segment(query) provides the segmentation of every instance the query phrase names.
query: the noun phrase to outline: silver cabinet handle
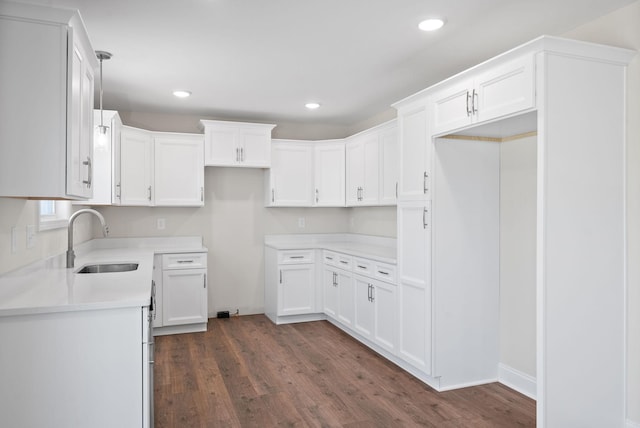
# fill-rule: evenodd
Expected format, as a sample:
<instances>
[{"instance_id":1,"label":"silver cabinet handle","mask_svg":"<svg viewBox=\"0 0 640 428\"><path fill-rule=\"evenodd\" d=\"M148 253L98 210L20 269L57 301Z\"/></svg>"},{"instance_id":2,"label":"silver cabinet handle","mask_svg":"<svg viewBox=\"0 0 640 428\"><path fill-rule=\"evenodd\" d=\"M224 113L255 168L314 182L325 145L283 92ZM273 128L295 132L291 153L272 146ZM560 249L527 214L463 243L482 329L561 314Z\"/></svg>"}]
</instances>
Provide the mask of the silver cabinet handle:
<instances>
[{"instance_id":1,"label":"silver cabinet handle","mask_svg":"<svg viewBox=\"0 0 640 428\"><path fill-rule=\"evenodd\" d=\"M343 264L347 264L350 262L342 260L339 262Z\"/></svg>"},{"instance_id":2,"label":"silver cabinet handle","mask_svg":"<svg viewBox=\"0 0 640 428\"><path fill-rule=\"evenodd\" d=\"M469 91L467 91L466 94L466 109L467 117L470 117L472 113L472 108L470 105L470 99L471 97Z\"/></svg>"},{"instance_id":3,"label":"silver cabinet handle","mask_svg":"<svg viewBox=\"0 0 640 428\"><path fill-rule=\"evenodd\" d=\"M272 202L275 202L275 192L273 188L271 190Z\"/></svg>"},{"instance_id":4,"label":"silver cabinet handle","mask_svg":"<svg viewBox=\"0 0 640 428\"><path fill-rule=\"evenodd\" d=\"M370 301L373 302L375 301L375 292L374 287L371 283L370 285L371 291L371 297Z\"/></svg>"},{"instance_id":5,"label":"silver cabinet handle","mask_svg":"<svg viewBox=\"0 0 640 428\"><path fill-rule=\"evenodd\" d=\"M205 201L204 200L203 197L204 199L204 190L202 186L201 187L201 202Z\"/></svg>"},{"instance_id":6,"label":"silver cabinet handle","mask_svg":"<svg viewBox=\"0 0 640 428\"><path fill-rule=\"evenodd\" d=\"M151 201L152 199L152 186L149 186L148 189L148 200Z\"/></svg>"},{"instance_id":7,"label":"silver cabinet handle","mask_svg":"<svg viewBox=\"0 0 640 428\"><path fill-rule=\"evenodd\" d=\"M279 283L282 284L282 270L279 270Z\"/></svg>"},{"instance_id":8,"label":"silver cabinet handle","mask_svg":"<svg viewBox=\"0 0 640 428\"><path fill-rule=\"evenodd\" d=\"M116 198L120 200L121 198L121 183L119 182L116 186L117 191L116 192Z\"/></svg>"},{"instance_id":9,"label":"silver cabinet handle","mask_svg":"<svg viewBox=\"0 0 640 428\"><path fill-rule=\"evenodd\" d=\"M316 187L315 192L315 200L317 204L319 201L319 191Z\"/></svg>"},{"instance_id":10,"label":"silver cabinet handle","mask_svg":"<svg viewBox=\"0 0 640 428\"><path fill-rule=\"evenodd\" d=\"M194 260L177 260L176 263L180 264L193 263L194 263Z\"/></svg>"},{"instance_id":11,"label":"silver cabinet handle","mask_svg":"<svg viewBox=\"0 0 640 428\"><path fill-rule=\"evenodd\" d=\"M236 148L236 162L239 162L239 148Z\"/></svg>"},{"instance_id":12,"label":"silver cabinet handle","mask_svg":"<svg viewBox=\"0 0 640 428\"><path fill-rule=\"evenodd\" d=\"M288 258L293 259L302 259L305 257L303 256L291 256Z\"/></svg>"},{"instance_id":13,"label":"silver cabinet handle","mask_svg":"<svg viewBox=\"0 0 640 428\"><path fill-rule=\"evenodd\" d=\"M88 176L87 180L83 180L82 182L87 185L87 188L91 188L92 182L92 162L90 157L87 157L87 160L82 162L82 164L87 166L88 168Z\"/></svg>"},{"instance_id":14,"label":"silver cabinet handle","mask_svg":"<svg viewBox=\"0 0 640 428\"><path fill-rule=\"evenodd\" d=\"M395 184L395 196L397 200L398 197L398 185L399 185L397 181Z\"/></svg>"},{"instance_id":15,"label":"silver cabinet handle","mask_svg":"<svg viewBox=\"0 0 640 428\"><path fill-rule=\"evenodd\" d=\"M206 289L207 280L207 276L205 272L204 276L203 287L204 288Z\"/></svg>"},{"instance_id":16,"label":"silver cabinet handle","mask_svg":"<svg viewBox=\"0 0 640 428\"><path fill-rule=\"evenodd\" d=\"M423 175L423 193L426 194L428 190L428 177L429 177L426 171L425 171Z\"/></svg>"},{"instance_id":17,"label":"silver cabinet handle","mask_svg":"<svg viewBox=\"0 0 640 428\"><path fill-rule=\"evenodd\" d=\"M333 260L333 257L327 256L324 258L328 260Z\"/></svg>"},{"instance_id":18,"label":"silver cabinet handle","mask_svg":"<svg viewBox=\"0 0 640 428\"><path fill-rule=\"evenodd\" d=\"M425 208L423 211L423 229L426 229L428 225L427 220L426 222L426 217L428 210Z\"/></svg>"},{"instance_id":19,"label":"silver cabinet handle","mask_svg":"<svg viewBox=\"0 0 640 428\"><path fill-rule=\"evenodd\" d=\"M477 114L478 110L477 101L478 103L478 94L476 90L474 89L473 88L472 97L472 112L473 114Z\"/></svg>"},{"instance_id":20,"label":"silver cabinet handle","mask_svg":"<svg viewBox=\"0 0 640 428\"><path fill-rule=\"evenodd\" d=\"M240 148L240 159L243 163L244 161L244 149L242 148Z\"/></svg>"},{"instance_id":21,"label":"silver cabinet handle","mask_svg":"<svg viewBox=\"0 0 640 428\"><path fill-rule=\"evenodd\" d=\"M366 269L366 266L358 265L356 266L361 269Z\"/></svg>"},{"instance_id":22,"label":"silver cabinet handle","mask_svg":"<svg viewBox=\"0 0 640 428\"><path fill-rule=\"evenodd\" d=\"M388 276L390 274L387 272L378 270L378 274L379 272L380 274Z\"/></svg>"}]
</instances>

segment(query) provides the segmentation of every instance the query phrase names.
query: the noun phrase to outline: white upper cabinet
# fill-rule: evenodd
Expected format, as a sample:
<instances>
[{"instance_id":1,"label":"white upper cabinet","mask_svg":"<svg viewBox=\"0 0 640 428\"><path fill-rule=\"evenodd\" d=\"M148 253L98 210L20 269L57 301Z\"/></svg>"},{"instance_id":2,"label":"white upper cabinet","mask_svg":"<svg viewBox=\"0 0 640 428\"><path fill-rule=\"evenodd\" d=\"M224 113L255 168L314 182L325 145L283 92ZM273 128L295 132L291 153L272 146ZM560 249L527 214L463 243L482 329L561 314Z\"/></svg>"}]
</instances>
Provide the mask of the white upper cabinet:
<instances>
[{"instance_id":1,"label":"white upper cabinet","mask_svg":"<svg viewBox=\"0 0 640 428\"><path fill-rule=\"evenodd\" d=\"M399 163L398 158L398 137L397 124L394 120L362 132L347 139L346 148L346 206L364 206L395 205L398 180Z\"/></svg>"},{"instance_id":2,"label":"white upper cabinet","mask_svg":"<svg viewBox=\"0 0 640 428\"><path fill-rule=\"evenodd\" d=\"M4 43L0 52L2 75L0 82L0 182L0 196L45 198L86 199L92 196L93 93L94 75L98 63L79 14L70 10L12 3L0 3L0 31L3 40L21 41L17 43ZM32 124L37 117L38 127Z\"/></svg>"},{"instance_id":3,"label":"white upper cabinet","mask_svg":"<svg viewBox=\"0 0 640 428\"><path fill-rule=\"evenodd\" d=\"M93 197L85 201L74 202L74 204L91 205L111 205L115 200L114 196L119 194L119 189L113 188L113 170L116 165L112 161L115 155L116 141L120 141L122 122L117 112L118 111L104 110L102 119L104 125L108 127L106 135L100 135L95 132L97 127L101 122L101 115L100 110L94 110L93 122L94 140L92 161L93 177Z\"/></svg>"},{"instance_id":4,"label":"white upper cabinet","mask_svg":"<svg viewBox=\"0 0 640 428\"><path fill-rule=\"evenodd\" d=\"M207 120L200 120L201 124L204 129L205 137L205 165L212 166L224 166L266 168L271 167L271 131L277 125Z\"/></svg>"},{"instance_id":5,"label":"white upper cabinet","mask_svg":"<svg viewBox=\"0 0 640 428\"><path fill-rule=\"evenodd\" d=\"M428 116L427 99L423 98L411 104L398 108L399 148L399 161L400 169L398 191L398 200L425 200L430 198L430 183L432 156L432 150L431 137L428 126Z\"/></svg>"},{"instance_id":6,"label":"white upper cabinet","mask_svg":"<svg viewBox=\"0 0 640 428\"><path fill-rule=\"evenodd\" d=\"M265 206L273 207L298 206L310 207L315 206L322 206L329 207L344 206L345 182L345 159L344 142L340 140L314 141L284 140L272 140L272 165L270 169L265 171Z\"/></svg>"},{"instance_id":7,"label":"white upper cabinet","mask_svg":"<svg viewBox=\"0 0 640 428\"><path fill-rule=\"evenodd\" d=\"M506 116L535 107L535 91L534 60L533 55L528 54L501 64L494 64L488 70L468 73L465 79L443 84L443 87L433 94L433 135L439 135L465 127L469 125L487 121Z\"/></svg>"},{"instance_id":8,"label":"white upper cabinet","mask_svg":"<svg viewBox=\"0 0 640 428\"><path fill-rule=\"evenodd\" d=\"M346 144L346 206L369 206L378 204L379 178L379 145L378 134L375 132L367 132L350 138Z\"/></svg>"},{"instance_id":9,"label":"white upper cabinet","mask_svg":"<svg viewBox=\"0 0 640 428\"><path fill-rule=\"evenodd\" d=\"M313 198L313 206L326 207L341 207L345 205L345 145L343 141L339 140L332 140L334 141L318 142L314 143L314 166L315 186Z\"/></svg>"},{"instance_id":10,"label":"white upper cabinet","mask_svg":"<svg viewBox=\"0 0 640 428\"><path fill-rule=\"evenodd\" d=\"M198 134L188 134L152 132L123 125L119 143L117 147L117 156L114 161L118 166L115 177L117 197L113 204L133 206L204 206L204 161L202 136Z\"/></svg>"},{"instance_id":11,"label":"white upper cabinet","mask_svg":"<svg viewBox=\"0 0 640 428\"><path fill-rule=\"evenodd\" d=\"M192 134L154 133L154 182L155 192L154 206L204 206L204 158L202 135Z\"/></svg>"},{"instance_id":12,"label":"white upper cabinet","mask_svg":"<svg viewBox=\"0 0 640 428\"><path fill-rule=\"evenodd\" d=\"M120 174L116 185L120 190L120 196L119 205L134 206L147 206L152 205L153 157L153 139L151 133L145 130L124 126L123 125L119 147L119 152L120 158L115 161L119 163L119 167Z\"/></svg>"},{"instance_id":13,"label":"white upper cabinet","mask_svg":"<svg viewBox=\"0 0 640 428\"><path fill-rule=\"evenodd\" d=\"M270 169L265 172L265 187L266 206L312 206L313 172L313 148L312 143L287 140L273 140L271 152L272 165Z\"/></svg>"},{"instance_id":14,"label":"white upper cabinet","mask_svg":"<svg viewBox=\"0 0 640 428\"><path fill-rule=\"evenodd\" d=\"M379 192L378 205L396 205L398 196L399 176L399 147L398 130L396 120L381 129L379 135Z\"/></svg>"}]
</instances>

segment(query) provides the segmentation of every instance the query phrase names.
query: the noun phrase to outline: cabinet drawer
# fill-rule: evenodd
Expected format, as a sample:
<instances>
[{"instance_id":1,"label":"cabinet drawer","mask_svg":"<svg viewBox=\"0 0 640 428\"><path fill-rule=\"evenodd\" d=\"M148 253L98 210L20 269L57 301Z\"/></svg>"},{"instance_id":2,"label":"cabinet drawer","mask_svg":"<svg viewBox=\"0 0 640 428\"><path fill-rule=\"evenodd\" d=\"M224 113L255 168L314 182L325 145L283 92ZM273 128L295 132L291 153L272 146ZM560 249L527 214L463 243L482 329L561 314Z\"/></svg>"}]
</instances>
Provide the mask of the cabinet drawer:
<instances>
[{"instance_id":1,"label":"cabinet drawer","mask_svg":"<svg viewBox=\"0 0 640 428\"><path fill-rule=\"evenodd\" d=\"M323 261L325 265L328 265L335 266L338 261L338 255L333 252L324 250L323 255Z\"/></svg>"},{"instance_id":2,"label":"cabinet drawer","mask_svg":"<svg viewBox=\"0 0 640 428\"><path fill-rule=\"evenodd\" d=\"M354 258L353 263L353 271L366 276L373 276L373 272L374 266L372 261L370 260L358 258Z\"/></svg>"},{"instance_id":3,"label":"cabinet drawer","mask_svg":"<svg viewBox=\"0 0 640 428\"><path fill-rule=\"evenodd\" d=\"M347 270L352 270L353 264L353 258L350 256L342 254L337 254L336 264L335 265L340 268Z\"/></svg>"},{"instance_id":4,"label":"cabinet drawer","mask_svg":"<svg viewBox=\"0 0 640 428\"><path fill-rule=\"evenodd\" d=\"M292 264L313 263L314 259L314 250L292 250L288 251L278 251L278 264Z\"/></svg>"},{"instance_id":5,"label":"cabinet drawer","mask_svg":"<svg viewBox=\"0 0 640 428\"><path fill-rule=\"evenodd\" d=\"M182 253L180 254L164 254L162 257L162 270L183 269L207 268L207 253Z\"/></svg>"},{"instance_id":6,"label":"cabinet drawer","mask_svg":"<svg viewBox=\"0 0 640 428\"><path fill-rule=\"evenodd\" d=\"M373 262L373 276L378 279L383 281L388 282L395 284L396 282L396 266L390 264L379 262Z\"/></svg>"}]
</instances>

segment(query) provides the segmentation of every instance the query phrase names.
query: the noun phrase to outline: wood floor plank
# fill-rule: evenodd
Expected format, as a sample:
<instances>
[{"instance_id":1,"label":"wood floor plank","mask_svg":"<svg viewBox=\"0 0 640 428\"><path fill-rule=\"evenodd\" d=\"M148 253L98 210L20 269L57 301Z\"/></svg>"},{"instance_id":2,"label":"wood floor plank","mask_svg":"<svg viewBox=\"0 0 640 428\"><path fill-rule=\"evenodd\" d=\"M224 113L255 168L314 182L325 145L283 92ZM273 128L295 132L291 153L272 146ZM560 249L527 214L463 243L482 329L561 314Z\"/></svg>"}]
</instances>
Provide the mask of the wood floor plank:
<instances>
[{"instance_id":1,"label":"wood floor plank","mask_svg":"<svg viewBox=\"0 0 640 428\"><path fill-rule=\"evenodd\" d=\"M221 319L209 319L208 332L156 337L155 378L155 427L368 427L429 427L448 428L471 427L535 427L536 402L498 383L439 393L358 342L326 321L276 326L262 315Z\"/></svg>"}]
</instances>

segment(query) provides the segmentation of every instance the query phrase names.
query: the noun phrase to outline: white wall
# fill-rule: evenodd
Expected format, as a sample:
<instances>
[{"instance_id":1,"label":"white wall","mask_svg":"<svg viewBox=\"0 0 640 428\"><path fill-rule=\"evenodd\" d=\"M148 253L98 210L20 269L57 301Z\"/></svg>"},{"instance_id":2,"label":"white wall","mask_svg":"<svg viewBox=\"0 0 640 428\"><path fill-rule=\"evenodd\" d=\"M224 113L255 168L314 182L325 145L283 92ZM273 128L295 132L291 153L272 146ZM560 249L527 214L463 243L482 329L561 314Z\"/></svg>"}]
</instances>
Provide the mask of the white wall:
<instances>
[{"instance_id":1,"label":"white wall","mask_svg":"<svg viewBox=\"0 0 640 428\"><path fill-rule=\"evenodd\" d=\"M525 138L502 142L500 146L500 338L500 363L532 377L536 377L536 182L537 136L530 136Z\"/></svg>"},{"instance_id":2,"label":"white wall","mask_svg":"<svg viewBox=\"0 0 640 428\"><path fill-rule=\"evenodd\" d=\"M632 421L640 426L640 220L640 158L640 54L636 56L627 71L627 251L628 267L627 271L628 291L628 331L627 416ZM632 4L579 27L563 35L570 38L640 50L640 0Z\"/></svg>"},{"instance_id":3,"label":"white wall","mask_svg":"<svg viewBox=\"0 0 640 428\"><path fill-rule=\"evenodd\" d=\"M13 270L38 260L62 253L67 249L67 229L50 230L37 233L35 245L31 248L26 248L26 226L31 225L38 226L39 205L37 201L7 198L0 198L0 274ZM89 216L83 215L75 222L74 235L74 242L79 243L90 239L92 235L91 224L92 220ZM11 227L16 227L17 243L15 254L11 250ZM84 208L77 206L74 210Z\"/></svg>"}]
</instances>

